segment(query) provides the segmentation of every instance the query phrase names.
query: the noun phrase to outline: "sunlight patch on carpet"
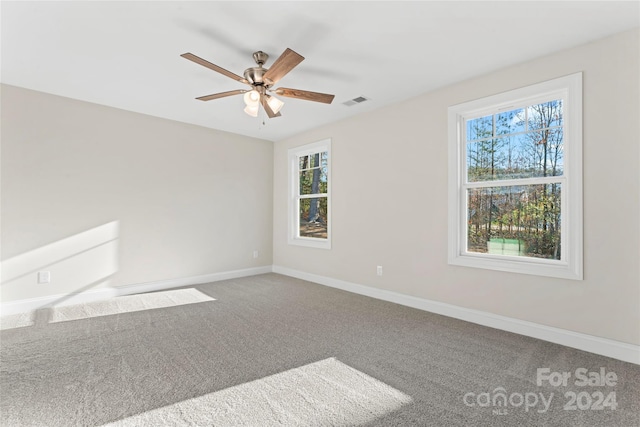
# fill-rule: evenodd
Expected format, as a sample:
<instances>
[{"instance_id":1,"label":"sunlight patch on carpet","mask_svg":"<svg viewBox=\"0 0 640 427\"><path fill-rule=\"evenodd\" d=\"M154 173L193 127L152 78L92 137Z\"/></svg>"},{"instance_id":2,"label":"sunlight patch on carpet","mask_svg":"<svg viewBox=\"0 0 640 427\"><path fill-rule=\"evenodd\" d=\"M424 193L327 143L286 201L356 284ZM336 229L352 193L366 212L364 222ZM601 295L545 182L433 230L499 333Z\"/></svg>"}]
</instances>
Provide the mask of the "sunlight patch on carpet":
<instances>
[{"instance_id":1,"label":"sunlight patch on carpet","mask_svg":"<svg viewBox=\"0 0 640 427\"><path fill-rule=\"evenodd\" d=\"M4 330L17 328L30 326L34 325L35 312L32 311L30 312L8 315L0 317L0 330Z\"/></svg>"},{"instance_id":2,"label":"sunlight patch on carpet","mask_svg":"<svg viewBox=\"0 0 640 427\"><path fill-rule=\"evenodd\" d=\"M246 383L132 416L106 425L112 427L159 425L191 425L195 426L214 425L218 427L285 425L314 425L353 426L367 423L394 411L412 402L411 397L333 358L324 360Z\"/></svg>"},{"instance_id":3,"label":"sunlight patch on carpet","mask_svg":"<svg viewBox=\"0 0 640 427\"><path fill-rule=\"evenodd\" d=\"M170 307L203 302L214 301L216 300L192 287L187 289L181 289L117 297L107 300L82 304L54 307L52 310L50 321L52 323L118 314Z\"/></svg>"}]
</instances>

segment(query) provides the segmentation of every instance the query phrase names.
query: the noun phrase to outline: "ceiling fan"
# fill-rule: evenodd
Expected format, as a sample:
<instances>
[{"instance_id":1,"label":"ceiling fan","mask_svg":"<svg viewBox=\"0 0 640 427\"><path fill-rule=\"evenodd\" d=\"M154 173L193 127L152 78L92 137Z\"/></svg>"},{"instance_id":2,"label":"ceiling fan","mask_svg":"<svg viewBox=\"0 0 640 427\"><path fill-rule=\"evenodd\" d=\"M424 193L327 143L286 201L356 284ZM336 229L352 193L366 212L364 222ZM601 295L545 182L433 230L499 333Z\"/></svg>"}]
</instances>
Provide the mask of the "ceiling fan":
<instances>
[{"instance_id":1,"label":"ceiling fan","mask_svg":"<svg viewBox=\"0 0 640 427\"><path fill-rule=\"evenodd\" d=\"M270 119L281 116L280 111L284 103L271 94L329 104L333 101L335 95L288 88L272 88L277 82L301 62L305 58L288 48L275 61L269 69L263 67L270 56L260 50L252 54L257 66L249 68L244 71L244 78L238 75L203 59L191 53L183 53L182 57L201 65L251 87L251 89L240 89L203 96L195 99L206 101L235 95L244 94L244 100L246 105L245 112L256 118L261 104Z\"/></svg>"}]
</instances>

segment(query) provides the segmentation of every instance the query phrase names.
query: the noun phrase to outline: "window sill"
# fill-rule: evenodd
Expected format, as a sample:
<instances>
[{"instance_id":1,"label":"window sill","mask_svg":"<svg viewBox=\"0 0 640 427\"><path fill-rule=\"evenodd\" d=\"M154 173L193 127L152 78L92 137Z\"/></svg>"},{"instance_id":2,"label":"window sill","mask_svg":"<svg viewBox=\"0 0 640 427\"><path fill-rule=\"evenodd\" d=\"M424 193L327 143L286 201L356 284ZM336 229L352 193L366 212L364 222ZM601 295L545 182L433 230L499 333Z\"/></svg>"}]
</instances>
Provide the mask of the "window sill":
<instances>
[{"instance_id":1,"label":"window sill","mask_svg":"<svg viewBox=\"0 0 640 427\"><path fill-rule=\"evenodd\" d=\"M300 246L307 247L323 249L331 249L331 242L328 240L322 240L310 238L291 238L288 240L288 244L296 246Z\"/></svg>"},{"instance_id":2,"label":"window sill","mask_svg":"<svg viewBox=\"0 0 640 427\"><path fill-rule=\"evenodd\" d=\"M571 269L569 263L555 260L537 259L528 257L506 256L479 254L457 254L449 256L449 264L460 266L493 270L516 273L533 275L575 280L582 280L582 268Z\"/></svg>"}]
</instances>

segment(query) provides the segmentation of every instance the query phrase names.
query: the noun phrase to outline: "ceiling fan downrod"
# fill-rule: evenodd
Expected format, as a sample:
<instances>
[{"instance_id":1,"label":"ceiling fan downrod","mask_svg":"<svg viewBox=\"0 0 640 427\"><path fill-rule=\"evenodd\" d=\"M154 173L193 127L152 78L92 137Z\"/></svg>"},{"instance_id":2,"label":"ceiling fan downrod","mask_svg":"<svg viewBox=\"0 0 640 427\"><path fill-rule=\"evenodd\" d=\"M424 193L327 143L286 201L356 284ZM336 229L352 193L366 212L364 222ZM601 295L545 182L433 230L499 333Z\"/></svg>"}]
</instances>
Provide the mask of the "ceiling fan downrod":
<instances>
[{"instance_id":1,"label":"ceiling fan downrod","mask_svg":"<svg viewBox=\"0 0 640 427\"><path fill-rule=\"evenodd\" d=\"M269 55L262 51L258 51L253 53L253 57L255 61L258 65L258 67L247 68L244 72L244 77L251 85L256 86L261 86L265 83L263 78L264 74L269 70L263 67L269 57Z\"/></svg>"}]
</instances>

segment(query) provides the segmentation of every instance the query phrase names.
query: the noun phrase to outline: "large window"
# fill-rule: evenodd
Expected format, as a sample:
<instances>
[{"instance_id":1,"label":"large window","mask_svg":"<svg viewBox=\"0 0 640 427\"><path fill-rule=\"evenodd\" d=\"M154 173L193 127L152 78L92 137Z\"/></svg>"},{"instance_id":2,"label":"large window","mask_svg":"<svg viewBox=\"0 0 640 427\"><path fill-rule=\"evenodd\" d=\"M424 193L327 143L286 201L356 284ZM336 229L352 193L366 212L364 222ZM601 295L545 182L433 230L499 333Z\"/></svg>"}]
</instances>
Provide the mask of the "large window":
<instances>
[{"instance_id":1,"label":"large window","mask_svg":"<svg viewBox=\"0 0 640 427\"><path fill-rule=\"evenodd\" d=\"M459 265L575 279L582 279L582 258L581 115L581 73L455 106L449 108L449 164L450 168L449 187L449 263Z\"/></svg>"},{"instance_id":2,"label":"large window","mask_svg":"<svg viewBox=\"0 0 640 427\"><path fill-rule=\"evenodd\" d=\"M327 249L331 247L330 189L330 163L331 143L329 139L289 150L289 243Z\"/></svg>"}]
</instances>

